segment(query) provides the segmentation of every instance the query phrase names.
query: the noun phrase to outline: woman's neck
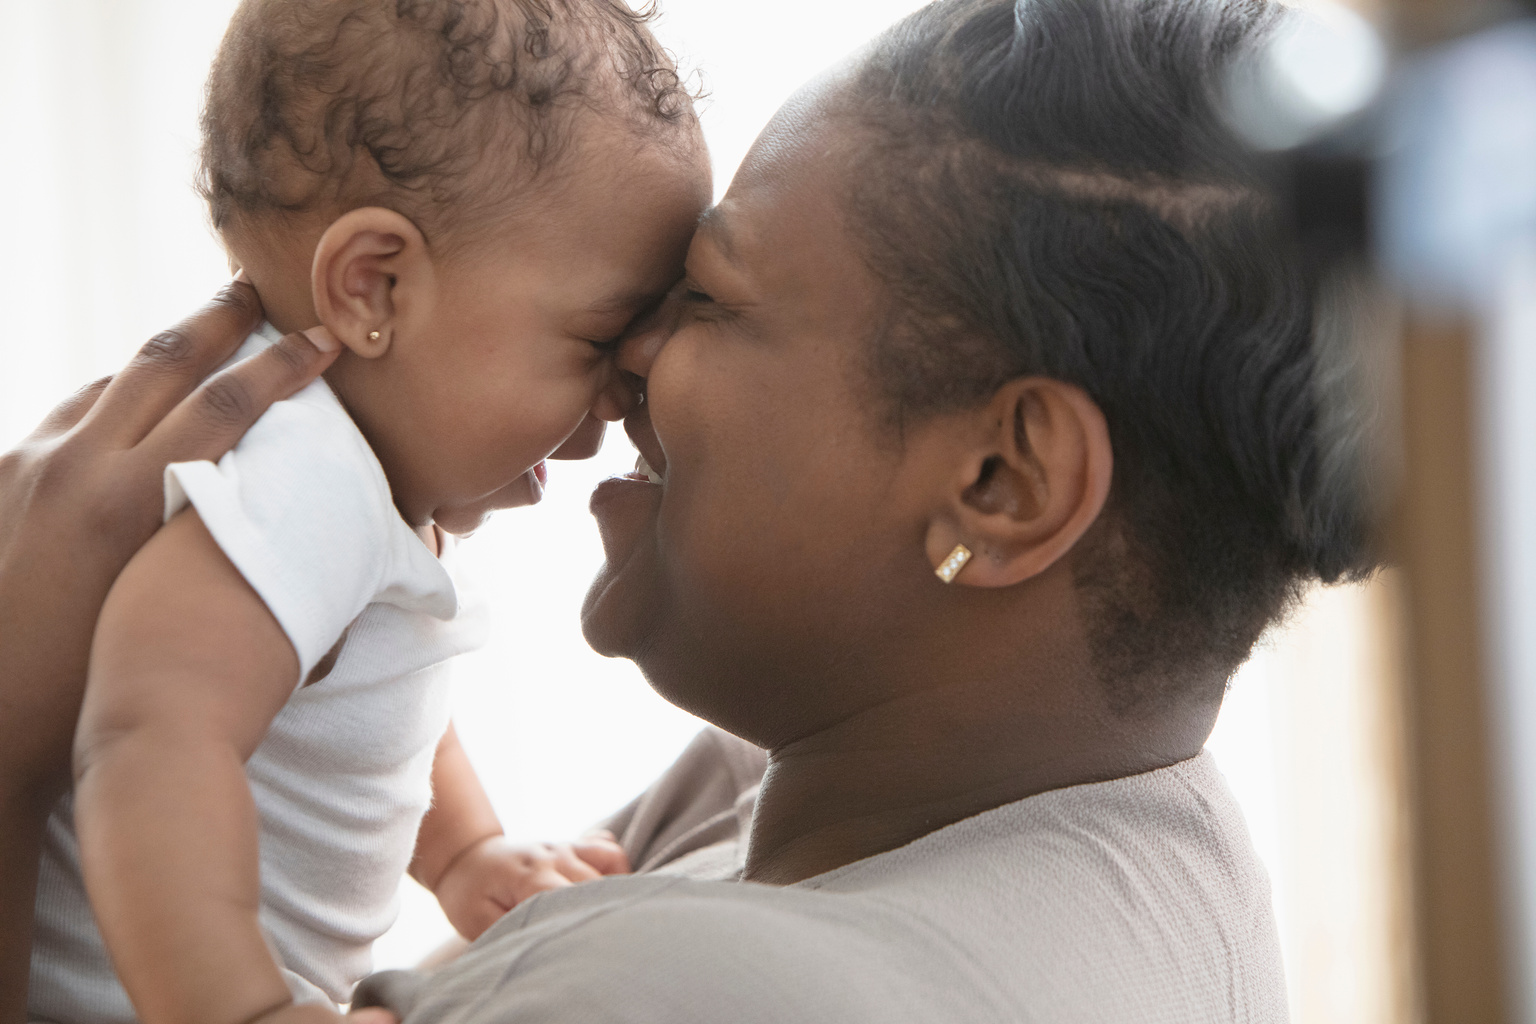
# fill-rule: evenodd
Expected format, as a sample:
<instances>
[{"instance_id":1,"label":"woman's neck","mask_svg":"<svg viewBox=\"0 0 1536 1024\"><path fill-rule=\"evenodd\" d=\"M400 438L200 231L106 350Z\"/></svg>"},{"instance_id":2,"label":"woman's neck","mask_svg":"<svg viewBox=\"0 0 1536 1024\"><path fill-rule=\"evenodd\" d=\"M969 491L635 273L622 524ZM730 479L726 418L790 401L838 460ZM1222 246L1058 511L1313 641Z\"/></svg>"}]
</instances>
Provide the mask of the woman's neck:
<instances>
[{"instance_id":1,"label":"woman's neck","mask_svg":"<svg viewBox=\"0 0 1536 1024\"><path fill-rule=\"evenodd\" d=\"M1043 687L1017 677L928 687L895 698L772 752L754 816L744 879L771 884L791 884L904 845L955 822L1048 790L1123 777L1167 766L1199 753L1214 721L1215 708L1164 716L1167 722L1127 721L1107 709L1095 678L1081 679L1080 687L1062 686L1060 676Z\"/></svg>"}]
</instances>

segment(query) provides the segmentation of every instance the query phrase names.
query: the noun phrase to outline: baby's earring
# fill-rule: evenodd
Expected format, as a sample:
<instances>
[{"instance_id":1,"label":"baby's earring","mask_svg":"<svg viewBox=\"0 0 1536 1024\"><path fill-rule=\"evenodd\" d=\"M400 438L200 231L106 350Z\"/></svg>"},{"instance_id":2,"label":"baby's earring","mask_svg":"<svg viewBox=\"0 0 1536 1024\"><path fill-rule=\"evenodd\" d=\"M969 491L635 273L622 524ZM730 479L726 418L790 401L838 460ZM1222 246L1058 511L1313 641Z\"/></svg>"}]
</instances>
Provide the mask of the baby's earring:
<instances>
[{"instance_id":1,"label":"baby's earring","mask_svg":"<svg viewBox=\"0 0 1536 1024\"><path fill-rule=\"evenodd\" d=\"M377 344L381 337L381 333L376 330L368 333L368 340Z\"/></svg>"},{"instance_id":2,"label":"baby's earring","mask_svg":"<svg viewBox=\"0 0 1536 1024\"><path fill-rule=\"evenodd\" d=\"M974 555L972 551L963 544L958 544L948 556L937 568L935 572L939 579L946 584L951 584Z\"/></svg>"}]
</instances>

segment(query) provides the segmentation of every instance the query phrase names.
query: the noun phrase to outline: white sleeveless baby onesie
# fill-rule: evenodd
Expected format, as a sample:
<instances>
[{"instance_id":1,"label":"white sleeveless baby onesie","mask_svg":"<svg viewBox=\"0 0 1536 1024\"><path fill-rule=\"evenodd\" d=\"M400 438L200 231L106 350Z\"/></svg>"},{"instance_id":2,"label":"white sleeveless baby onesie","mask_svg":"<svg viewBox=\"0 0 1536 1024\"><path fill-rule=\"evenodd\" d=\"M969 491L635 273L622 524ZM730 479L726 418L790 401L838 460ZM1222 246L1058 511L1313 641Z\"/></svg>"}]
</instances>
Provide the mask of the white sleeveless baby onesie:
<instances>
[{"instance_id":1,"label":"white sleeveless baby onesie","mask_svg":"<svg viewBox=\"0 0 1536 1024\"><path fill-rule=\"evenodd\" d=\"M298 653L302 681L346 634L333 668L320 682L297 688L246 767L260 818L261 924L297 998L345 1002L354 983L370 970L370 944L394 922L397 888L413 853L417 829L430 800L430 775L435 749L448 724L447 661L483 643L486 620L480 605L467 599L445 560L436 559L396 512L382 467L333 392L320 380L270 410L221 462L180 463L166 470L167 518L189 505L195 508L218 544L271 610ZM135 1015L110 966L82 885L70 797L51 815L41 864L29 990L30 1019L65 1024L130 1024ZM237 359L280 340L278 331L266 324L246 341Z\"/></svg>"}]
</instances>

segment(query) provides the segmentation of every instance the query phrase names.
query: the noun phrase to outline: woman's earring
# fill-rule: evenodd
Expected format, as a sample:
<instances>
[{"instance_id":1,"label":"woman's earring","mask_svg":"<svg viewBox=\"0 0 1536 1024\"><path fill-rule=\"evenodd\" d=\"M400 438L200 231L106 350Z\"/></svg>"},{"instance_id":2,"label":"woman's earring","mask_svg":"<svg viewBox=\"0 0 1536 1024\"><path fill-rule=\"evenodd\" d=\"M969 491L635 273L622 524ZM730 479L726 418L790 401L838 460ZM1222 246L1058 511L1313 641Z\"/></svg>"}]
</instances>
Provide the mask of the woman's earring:
<instances>
[{"instance_id":1,"label":"woman's earring","mask_svg":"<svg viewBox=\"0 0 1536 1024\"><path fill-rule=\"evenodd\" d=\"M946 584L951 584L973 556L971 550L962 544L958 544L940 566L935 570L935 574Z\"/></svg>"},{"instance_id":2,"label":"woman's earring","mask_svg":"<svg viewBox=\"0 0 1536 1024\"><path fill-rule=\"evenodd\" d=\"M368 336L369 341L377 343L381 337L381 333L378 331L371 331Z\"/></svg>"}]
</instances>

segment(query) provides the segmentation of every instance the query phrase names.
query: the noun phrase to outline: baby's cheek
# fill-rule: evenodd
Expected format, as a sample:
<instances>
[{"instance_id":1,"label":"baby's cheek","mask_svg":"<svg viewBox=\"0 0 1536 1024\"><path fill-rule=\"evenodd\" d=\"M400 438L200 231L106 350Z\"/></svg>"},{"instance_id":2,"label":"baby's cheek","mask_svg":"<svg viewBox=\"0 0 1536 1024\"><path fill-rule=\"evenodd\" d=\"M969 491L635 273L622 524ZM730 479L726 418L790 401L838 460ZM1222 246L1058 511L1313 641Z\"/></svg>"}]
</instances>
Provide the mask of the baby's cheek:
<instances>
[{"instance_id":1,"label":"baby's cheek","mask_svg":"<svg viewBox=\"0 0 1536 1024\"><path fill-rule=\"evenodd\" d=\"M536 432L538 437L537 443L542 455L551 452L573 434L587 418L598 398L603 381L582 380L567 383L563 386L552 386L537 404L539 412L524 419L523 427L531 433Z\"/></svg>"}]
</instances>

